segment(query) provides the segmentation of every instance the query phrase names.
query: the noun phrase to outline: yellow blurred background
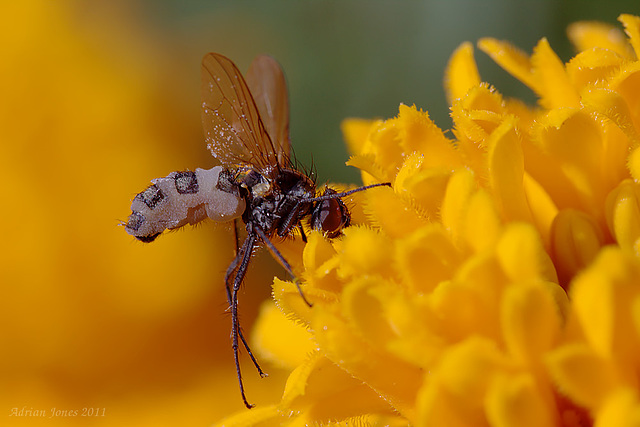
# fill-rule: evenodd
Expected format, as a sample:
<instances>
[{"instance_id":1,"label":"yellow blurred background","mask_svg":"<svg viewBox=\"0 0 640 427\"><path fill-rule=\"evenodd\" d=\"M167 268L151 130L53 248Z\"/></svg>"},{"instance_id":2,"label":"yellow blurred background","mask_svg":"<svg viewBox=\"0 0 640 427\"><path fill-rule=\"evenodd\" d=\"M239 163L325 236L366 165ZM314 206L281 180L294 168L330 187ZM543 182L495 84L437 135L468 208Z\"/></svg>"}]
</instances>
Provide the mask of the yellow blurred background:
<instances>
[{"instance_id":1,"label":"yellow blurred background","mask_svg":"<svg viewBox=\"0 0 640 427\"><path fill-rule=\"evenodd\" d=\"M366 2L246 2L165 1L161 2L65 1L32 0L0 3L0 169L3 173L0 204L0 426L43 425L206 426L242 408L233 366L222 276L232 257L232 238L228 228L209 224L169 234L148 245L133 240L118 224L128 216L131 198L149 184L149 180L179 170L211 167L214 163L202 143L199 107L199 62L204 53L217 50L235 60L243 71L256 53L271 53L282 63L291 85L292 135L298 158L309 165L312 153L321 180L357 181L357 174L343 165L347 157L339 132L339 120L351 116L394 116L400 101L428 109L443 128L449 125L440 76L450 53L461 41L486 36L509 38L527 50L544 34L560 41L567 21L589 18L613 21L620 12L638 13L636 3L614 3L607 15L554 2L476 2ZM268 297L273 276L284 274L265 252L253 261L240 303L244 328L248 331L261 301ZM259 406L274 402L281 393L286 374L268 365L269 379L259 379L252 366L243 359L248 399ZM507 79L502 92L523 90ZM483 76L490 80L497 71L490 68Z\"/></svg>"},{"instance_id":2,"label":"yellow blurred background","mask_svg":"<svg viewBox=\"0 0 640 427\"><path fill-rule=\"evenodd\" d=\"M144 32L123 7L88 11L80 4L44 1L6 4L0 9L3 55L0 73L2 151L0 165L3 174L0 319L0 425L208 425L226 413L242 408L232 361L222 275L232 257L232 236L225 227L202 226L200 230L175 232L148 246L131 239L118 224L128 216L131 198L149 184L149 179L180 169L214 165L203 146L199 121L199 63L185 66L175 59L175 47L165 51L151 30ZM242 299L243 319L248 326L257 311L257 302L269 296L269 285L277 269L272 263L260 267L263 257L258 257ZM277 371L259 383L249 364L245 372L251 400L264 404L259 387L283 387Z\"/></svg>"}]
</instances>

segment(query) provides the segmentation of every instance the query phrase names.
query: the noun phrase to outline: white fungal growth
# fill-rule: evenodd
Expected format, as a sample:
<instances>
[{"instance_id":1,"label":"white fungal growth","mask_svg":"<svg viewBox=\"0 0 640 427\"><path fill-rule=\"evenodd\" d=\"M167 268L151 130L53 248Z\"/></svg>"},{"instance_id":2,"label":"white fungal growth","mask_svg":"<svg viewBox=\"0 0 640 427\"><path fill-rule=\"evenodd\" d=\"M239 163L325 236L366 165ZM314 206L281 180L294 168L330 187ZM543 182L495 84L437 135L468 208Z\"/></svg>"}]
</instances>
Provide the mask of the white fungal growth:
<instances>
[{"instance_id":1,"label":"white fungal growth","mask_svg":"<svg viewBox=\"0 0 640 427\"><path fill-rule=\"evenodd\" d=\"M173 229L181 227L187 224L195 224L208 217L217 222L227 222L242 215L245 209L245 201L236 194L221 190L217 186L219 174L223 169L220 165L207 170L198 168L193 172L173 172L166 177L152 180L153 184L135 197L131 206L132 213L129 217L125 226L127 233L134 236L143 241L150 242L166 229Z\"/></svg>"}]
</instances>

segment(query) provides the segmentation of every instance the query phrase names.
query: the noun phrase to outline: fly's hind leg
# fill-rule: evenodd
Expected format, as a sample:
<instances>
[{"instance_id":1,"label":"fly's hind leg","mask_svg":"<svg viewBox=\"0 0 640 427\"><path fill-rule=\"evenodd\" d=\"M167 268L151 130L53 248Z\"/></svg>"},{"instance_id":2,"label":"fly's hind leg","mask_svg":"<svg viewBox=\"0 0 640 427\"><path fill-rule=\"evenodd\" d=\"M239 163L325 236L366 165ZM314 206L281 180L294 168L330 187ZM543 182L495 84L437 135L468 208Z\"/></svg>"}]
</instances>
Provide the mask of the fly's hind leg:
<instances>
[{"instance_id":1,"label":"fly's hind leg","mask_svg":"<svg viewBox=\"0 0 640 427\"><path fill-rule=\"evenodd\" d=\"M238 264L244 256L244 250L247 242L245 239L245 243L241 249L239 246L237 224L237 220L234 220L235 256L225 275L225 286L229 307L232 311L232 322L234 322L233 315L233 307L232 309L233 302L232 287L230 283L230 278L234 275L234 282L239 273L235 271L238 269ZM257 360L253 354L243 333L238 321L237 333L260 376L264 377L268 376L261 368ZM245 271L240 278L240 284L244 277ZM252 246L249 250L249 257L251 254ZM236 307L237 305L237 295L236 297Z\"/></svg>"},{"instance_id":2,"label":"fly's hind leg","mask_svg":"<svg viewBox=\"0 0 640 427\"><path fill-rule=\"evenodd\" d=\"M227 284L227 289L230 295L231 304L232 330L231 334L234 359L241 396L246 407L251 409L253 405L249 404L246 398L244 388L239 360L239 351L238 336L240 338L250 354L252 354L244 338L239 326L238 311L238 291L247 270L251 255L252 250L255 244L256 236L254 232L250 231L239 253L231 267L237 267L233 280L233 285L230 291ZM251 355L255 365L257 365L255 358Z\"/></svg>"}]
</instances>

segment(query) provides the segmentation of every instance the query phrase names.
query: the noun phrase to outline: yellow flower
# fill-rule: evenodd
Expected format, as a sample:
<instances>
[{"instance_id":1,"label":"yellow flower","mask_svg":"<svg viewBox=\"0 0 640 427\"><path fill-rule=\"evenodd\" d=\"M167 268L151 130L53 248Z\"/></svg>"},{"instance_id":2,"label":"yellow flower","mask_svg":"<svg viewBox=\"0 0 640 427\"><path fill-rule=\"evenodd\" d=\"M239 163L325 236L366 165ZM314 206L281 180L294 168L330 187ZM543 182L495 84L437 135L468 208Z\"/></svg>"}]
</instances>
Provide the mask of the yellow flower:
<instances>
[{"instance_id":1,"label":"yellow flower","mask_svg":"<svg viewBox=\"0 0 640 427\"><path fill-rule=\"evenodd\" d=\"M280 402L251 415L243 413L222 422L235 425L288 423L294 425L362 422L369 424L412 424L426 426L529 426L636 425L640 422L640 237L640 157L638 145L640 126L640 18L621 15L628 38L618 29L595 23L572 24L569 36L580 52L564 65L543 38L529 56L506 42L483 38L480 48L537 94L539 101L535 108L505 97L480 79L470 43L462 44L452 56L444 76L454 124L453 141L418 108L401 105L397 118L382 121L349 120L344 123L345 138L353 156L348 163L361 169L364 183L392 181L392 188L382 187L354 194L355 224L333 241L313 232L304 248L300 268L304 292L314 307L305 306L293 283L275 279L273 289L276 308L267 304L261 315L254 339L260 349L292 371Z\"/></svg>"}]
</instances>

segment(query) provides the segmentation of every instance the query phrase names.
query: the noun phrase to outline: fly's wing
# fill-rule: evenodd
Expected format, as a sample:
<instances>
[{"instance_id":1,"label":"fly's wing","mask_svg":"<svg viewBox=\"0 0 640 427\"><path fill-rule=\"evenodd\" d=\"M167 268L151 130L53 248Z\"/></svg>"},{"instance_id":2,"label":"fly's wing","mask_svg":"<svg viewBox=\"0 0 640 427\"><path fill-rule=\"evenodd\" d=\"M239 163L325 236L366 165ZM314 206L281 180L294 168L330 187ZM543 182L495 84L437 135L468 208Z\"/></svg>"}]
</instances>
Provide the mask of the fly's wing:
<instances>
[{"instance_id":1,"label":"fly's wing","mask_svg":"<svg viewBox=\"0 0 640 427\"><path fill-rule=\"evenodd\" d=\"M253 60L246 75L246 80L252 94L265 127L275 148L280 166L285 167L290 166L289 107L286 80L283 72L277 61L268 55L260 55Z\"/></svg>"},{"instance_id":2,"label":"fly's wing","mask_svg":"<svg viewBox=\"0 0 640 427\"><path fill-rule=\"evenodd\" d=\"M213 156L221 161L224 166L239 164L250 164L261 170L266 170L278 163L278 154L261 119L260 114L249 89L239 70L231 60L219 54L211 53L204 56L202 64L202 105L201 110L205 139Z\"/></svg>"}]
</instances>

